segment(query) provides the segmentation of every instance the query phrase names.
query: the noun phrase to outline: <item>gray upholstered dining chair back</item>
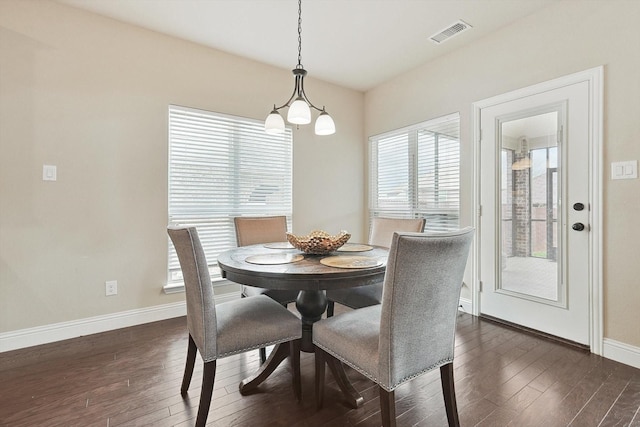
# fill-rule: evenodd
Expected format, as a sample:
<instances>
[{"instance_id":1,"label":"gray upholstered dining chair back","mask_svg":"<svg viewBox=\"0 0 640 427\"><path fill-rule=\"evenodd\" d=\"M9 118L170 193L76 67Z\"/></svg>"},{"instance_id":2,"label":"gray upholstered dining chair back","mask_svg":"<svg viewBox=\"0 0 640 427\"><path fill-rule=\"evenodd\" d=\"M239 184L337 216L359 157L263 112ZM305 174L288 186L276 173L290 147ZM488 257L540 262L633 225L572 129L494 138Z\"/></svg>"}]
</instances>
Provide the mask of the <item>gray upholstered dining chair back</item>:
<instances>
[{"instance_id":1,"label":"gray upholstered dining chair back","mask_svg":"<svg viewBox=\"0 0 640 427\"><path fill-rule=\"evenodd\" d=\"M286 234L287 230L286 216L272 216L266 217L235 217L234 222L236 233L237 246L246 246L255 244L277 242L287 242Z\"/></svg>"},{"instance_id":2,"label":"gray upholstered dining chair back","mask_svg":"<svg viewBox=\"0 0 640 427\"><path fill-rule=\"evenodd\" d=\"M473 235L473 229L468 228L460 231L427 235L420 233L394 233L385 276L381 312L379 348L379 365L380 385L388 391L419 374L440 366L453 360L456 317L465 268Z\"/></svg>"},{"instance_id":3,"label":"gray upholstered dining chair back","mask_svg":"<svg viewBox=\"0 0 640 427\"><path fill-rule=\"evenodd\" d=\"M338 289L329 289L326 293L328 300L327 317L333 316L336 302L345 306L356 309L378 304L381 302L382 294L382 282L375 284L352 288ZM394 232L423 232L425 225L425 218L404 219L377 217L372 218L368 243L373 245L385 247L390 247Z\"/></svg>"},{"instance_id":4,"label":"gray upholstered dining chair back","mask_svg":"<svg viewBox=\"0 0 640 427\"><path fill-rule=\"evenodd\" d=\"M175 247L180 263L185 285L187 312L187 323L189 332L196 344L205 362L215 360L217 352L216 343L216 312L212 285L207 262L199 237L195 228L178 228L168 227L168 233Z\"/></svg>"},{"instance_id":5,"label":"gray upholstered dining chair back","mask_svg":"<svg viewBox=\"0 0 640 427\"><path fill-rule=\"evenodd\" d=\"M244 216L234 217L234 225L235 227L237 247L276 242L286 242L287 238L286 236L287 228L286 216L258 216L254 217ZM269 289L242 285L242 297L247 297L259 295L265 295L271 298L285 307L296 300L299 291L293 290ZM267 355L265 348L260 348L260 358L263 364L266 360Z\"/></svg>"},{"instance_id":6,"label":"gray upholstered dining chair back","mask_svg":"<svg viewBox=\"0 0 640 427\"><path fill-rule=\"evenodd\" d=\"M202 383L196 423L196 427L205 427L213 393L217 359L270 345L276 345L274 359L277 363L267 367L273 371L280 362L291 356L293 387L297 399L301 400L301 389L299 355L300 350L301 324L298 318L281 305L264 295L232 300L220 304L216 307L207 260L195 227L168 227L167 231L175 247L183 275L185 285L187 310L187 324L189 336L185 369L180 393L186 398L191 381L197 354L199 352L203 361ZM268 376L270 372L262 370L250 379L241 382L241 393L252 390ZM280 344L288 344L289 350Z\"/></svg>"},{"instance_id":7,"label":"gray upholstered dining chair back","mask_svg":"<svg viewBox=\"0 0 640 427\"><path fill-rule=\"evenodd\" d=\"M339 363L346 363L378 384L382 424L386 427L396 427L395 388L435 368L440 368L441 380L449 427L459 427L453 372L455 329L462 280L474 231L471 227L454 232L431 234L404 232L394 232L388 258L381 304L349 311L314 323L313 341L316 347L316 406L321 409L324 397L325 361L332 369L337 380L341 379L338 370Z\"/></svg>"},{"instance_id":8,"label":"gray upholstered dining chair back","mask_svg":"<svg viewBox=\"0 0 640 427\"><path fill-rule=\"evenodd\" d=\"M386 247L390 247L393 233L397 231L410 232L423 232L425 225L425 218L404 219L392 218L374 217L371 221L371 227L369 237L369 244Z\"/></svg>"}]
</instances>

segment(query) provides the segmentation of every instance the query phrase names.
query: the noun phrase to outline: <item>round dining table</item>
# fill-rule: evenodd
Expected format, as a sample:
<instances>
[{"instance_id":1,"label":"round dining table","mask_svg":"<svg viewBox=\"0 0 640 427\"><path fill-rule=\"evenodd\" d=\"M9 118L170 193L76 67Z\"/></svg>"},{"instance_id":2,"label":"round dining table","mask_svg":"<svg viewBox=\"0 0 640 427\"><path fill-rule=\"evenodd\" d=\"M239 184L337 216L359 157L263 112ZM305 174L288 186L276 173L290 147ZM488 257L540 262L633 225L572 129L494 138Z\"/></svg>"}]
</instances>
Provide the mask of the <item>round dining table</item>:
<instances>
[{"instance_id":1,"label":"round dining table","mask_svg":"<svg viewBox=\"0 0 640 427\"><path fill-rule=\"evenodd\" d=\"M307 352L314 352L314 347L312 339L313 323L320 320L327 307L326 290L363 286L383 282L388 254L388 249L383 247L348 243L338 250L325 255L311 255L287 246L286 242L275 242L271 244L261 244L239 247L222 252L218 257L218 263L223 277L235 283L269 289L288 290L299 290L295 306L301 315L302 325L301 350ZM277 345L257 373L240 384L240 391L244 394L258 386L289 354L289 345ZM352 405L356 407L362 403L362 398L351 386L341 366L329 366L338 384Z\"/></svg>"}]
</instances>

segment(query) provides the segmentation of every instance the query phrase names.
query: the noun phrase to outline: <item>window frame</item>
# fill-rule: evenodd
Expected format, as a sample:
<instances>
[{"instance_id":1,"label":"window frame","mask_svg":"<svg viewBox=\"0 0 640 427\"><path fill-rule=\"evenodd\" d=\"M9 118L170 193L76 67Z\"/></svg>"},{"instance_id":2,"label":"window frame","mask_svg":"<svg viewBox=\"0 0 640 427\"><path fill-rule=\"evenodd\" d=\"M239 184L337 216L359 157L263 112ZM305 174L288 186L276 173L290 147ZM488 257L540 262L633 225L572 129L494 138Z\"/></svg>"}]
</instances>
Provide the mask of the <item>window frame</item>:
<instances>
[{"instance_id":1,"label":"window frame","mask_svg":"<svg viewBox=\"0 0 640 427\"><path fill-rule=\"evenodd\" d=\"M286 126L284 134L272 135L264 132L264 121L171 104L168 106L167 139L168 148L167 183L167 209L169 225L190 225L197 227L209 265L213 286L220 286L231 283L221 277L217 262L218 253L236 246L233 218L237 216L261 216L286 215L288 227L291 227L293 204L293 134L291 126ZM167 236L167 280L164 289L165 293L182 292L184 287L175 249Z\"/></svg>"},{"instance_id":2,"label":"window frame","mask_svg":"<svg viewBox=\"0 0 640 427\"><path fill-rule=\"evenodd\" d=\"M459 228L460 210L460 114L457 112L369 137L368 151L369 179L369 200L368 207L370 221L373 217L426 218L425 231L445 231ZM380 196L380 152L382 143L388 143L387 151L394 147L393 155L399 158L396 169L406 163L406 168L401 172L388 173L387 179L406 177L406 182L400 183L407 195L394 205L392 201L383 206L384 201ZM420 132L432 133L435 145L434 150L435 168L433 172L436 186L445 183L457 184L451 192L453 200L441 202L437 200L435 189L433 200L428 200L428 186L420 183L420 170L428 156L421 155L420 146L424 149L429 140L420 141ZM447 170L448 178L444 180L438 178L440 171L445 171L436 154L441 140L437 135L447 135L449 142L456 143L453 176L451 170ZM453 133L445 134L438 130L451 128ZM406 149L399 146L406 143ZM401 147L403 151L398 154ZM450 169L451 165L445 167Z\"/></svg>"}]
</instances>

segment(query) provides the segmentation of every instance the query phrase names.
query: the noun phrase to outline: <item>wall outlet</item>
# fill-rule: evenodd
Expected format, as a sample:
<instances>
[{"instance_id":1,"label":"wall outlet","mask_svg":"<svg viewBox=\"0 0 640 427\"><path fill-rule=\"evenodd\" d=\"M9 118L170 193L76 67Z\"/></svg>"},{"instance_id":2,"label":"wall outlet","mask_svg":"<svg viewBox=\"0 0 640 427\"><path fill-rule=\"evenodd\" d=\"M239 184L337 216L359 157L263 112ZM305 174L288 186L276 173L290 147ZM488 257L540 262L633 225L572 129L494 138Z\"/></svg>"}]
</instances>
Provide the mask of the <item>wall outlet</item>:
<instances>
[{"instance_id":1,"label":"wall outlet","mask_svg":"<svg viewBox=\"0 0 640 427\"><path fill-rule=\"evenodd\" d=\"M118 281L115 280L111 281L106 281L105 284L105 292L106 296L110 296L117 295L117 282Z\"/></svg>"}]
</instances>

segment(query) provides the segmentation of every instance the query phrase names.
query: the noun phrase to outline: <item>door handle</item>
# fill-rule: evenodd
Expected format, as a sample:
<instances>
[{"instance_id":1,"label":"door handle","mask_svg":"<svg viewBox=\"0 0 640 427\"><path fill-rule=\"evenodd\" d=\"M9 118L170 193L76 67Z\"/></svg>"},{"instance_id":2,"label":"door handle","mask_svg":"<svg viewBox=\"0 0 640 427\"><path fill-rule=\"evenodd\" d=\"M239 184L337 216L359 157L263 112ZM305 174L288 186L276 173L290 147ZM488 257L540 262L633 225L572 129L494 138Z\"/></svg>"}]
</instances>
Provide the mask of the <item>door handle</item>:
<instances>
[{"instance_id":1,"label":"door handle","mask_svg":"<svg viewBox=\"0 0 640 427\"><path fill-rule=\"evenodd\" d=\"M585 228L584 224L579 222L572 224L572 229L576 231L583 231Z\"/></svg>"}]
</instances>

